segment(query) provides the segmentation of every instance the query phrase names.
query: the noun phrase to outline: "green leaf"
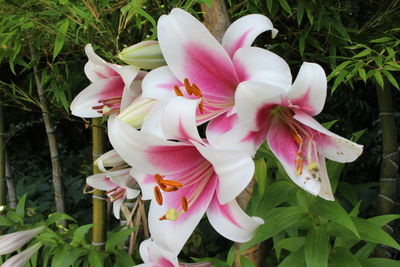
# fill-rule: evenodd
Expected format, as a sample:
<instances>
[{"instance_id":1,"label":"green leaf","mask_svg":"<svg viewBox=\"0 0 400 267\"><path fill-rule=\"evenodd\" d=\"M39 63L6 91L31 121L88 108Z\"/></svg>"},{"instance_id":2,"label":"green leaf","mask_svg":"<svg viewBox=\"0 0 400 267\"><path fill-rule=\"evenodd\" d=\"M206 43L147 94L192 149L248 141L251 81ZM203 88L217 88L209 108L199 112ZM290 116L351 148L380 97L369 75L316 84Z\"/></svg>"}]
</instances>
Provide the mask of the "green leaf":
<instances>
[{"instance_id":1,"label":"green leaf","mask_svg":"<svg viewBox=\"0 0 400 267\"><path fill-rule=\"evenodd\" d=\"M397 260L382 258L369 258L365 259L360 259L360 261L363 267L383 267L381 266L390 267L398 267L400 266L400 262Z\"/></svg>"},{"instance_id":2,"label":"green leaf","mask_svg":"<svg viewBox=\"0 0 400 267\"><path fill-rule=\"evenodd\" d=\"M73 236L72 243L77 244L81 243L87 233L93 226L93 224L89 224L81 226L75 230Z\"/></svg>"},{"instance_id":3,"label":"green leaf","mask_svg":"<svg viewBox=\"0 0 400 267\"><path fill-rule=\"evenodd\" d=\"M353 222L351 218L344 209L341 205L336 202L332 201L327 201L320 198L316 198L318 199L310 206L310 210L317 215L327 219L335 222L343 226L348 229L352 232L359 238L359 234L356 227Z\"/></svg>"},{"instance_id":4,"label":"green leaf","mask_svg":"<svg viewBox=\"0 0 400 267\"><path fill-rule=\"evenodd\" d=\"M366 56L370 54L371 53L371 49L369 48L367 48L365 49L354 56L352 57L354 58L358 58Z\"/></svg>"},{"instance_id":5,"label":"green leaf","mask_svg":"<svg viewBox=\"0 0 400 267\"><path fill-rule=\"evenodd\" d=\"M359 258L367 258L372 254L374 250L377 245L376 243L369 243L369 242L362 247L356 252L355 256Z\"/></svg>"},{"instance_id":6,"label":"green leaf","mask_svg":"<svg viewBox=\"0 0 400 267\"><path fill-rule=\"evenodd\" d=\"M333 93L339 85L343 82L345 77L348 73L349 72L342 70L344 71L341 71L337 78L336 78L333 86L331 90L332 92Z\"/></svg>"},{"instance_id":7,"label":"green leaf","mask_svg":"<svg viewBox=\"0 0 400 267\"><path fill-rule=\"evenodd\" d=\"M290 7L286 0L279 0L279 2L281 6L287 13L291 14L292 12Z\"/></svg>"},{"instance_id":8,"label":"green leaf","mask_svg":"<svg viewBox=\"0 0 400 267\"><path fill-rule=\"evenodd\" d=\"M379 85L382 89L384 85L384 83L383 78L381 73L379 72L381 71L374 71L374 73L373 74L376 81Z\"/></svg>"},{"instance_id":9,"label":"green leaf","mask_svg":"<svg viewBox=\"0 0 400 267\"><path fill-rule=\"evenodd\" d=\"M257 266L253 263L247 258L243 256L241 256L240 261L241 267L255 267Z\"/></svg>"},{"instance_id":10,"label":"green leaf","mask_svg":"<svg viewBox=\"0 0 400 267\"><path fill-rule=\"evenodd\" d=\"M232 266L234 264L236 256L235 250L236 246L234 244L230 249L227 256L227 261L226 261L229 266Z\"/></svg>"},{"instance_id":11,"label":"green leaf","mask_svg":"<svg viewBox=\"0 0 400 267\"><path fill-rule=\"evenodd\" d=\"M53 56L53 62L61 50L64 44L66 33L68 31L69 19L64 19L59 25L58 30L55 41L54 45Z\"/></svg>"},{"instance_id":12,"label":"green leaf","mask_svg":"<svg viewBox=\"0 0 400 267\"><path fill-rule=\"evenodd\" d=\"M329 238L323 225L318 227L314 227L310 229L306 237L305 243L304 248L305 246L305 258L307 267L328 267L329 243Z\"/></svg>"},{"instance_id":13,"label":"green leaf","mask_svg":"<svg viewBox=\"0 0 400 267\"><path fill-rule=\"evenodd\" d=\"M306 33L302 34L301 34L299 38L299 51L302 58L304 55L305 45Z\"/></svg>"},{"instance_id":14,"label":"green leaf","mask_svg":"<svg viewBox=\"0 0 400 267\"><path fill-rule=\"evenodd\" d=\"M368 219L366 220L375 224L380 227L382 227L390 222L394 220L400 219L400 215L398 214L386 214L388 215L384 215L376 216Z\"/></svg>"},{"instance_id":15,"label":"green leaf","mask_svg":"<svg viewBox=\"0 0 400 267\"><path fill-rule=\"evenodd\" d=\"M269 13L271 13L273 6L274 0L267 0L267 6Z\"/></svg>"},{"instance_id":16,"label":"green leaf","mask_svg":"<svg viewBox=\"0 0 400 267\"><path fill-rule=\"evenodd\" d=\"M275 249L285 249L291 252L294 252L301 248L305 243L305 237L288 237L290 238L281 239L275 247Z\"/></svg>"},{"instance_id":17,"label":"green leaf","mask_svg":"<svg viewBox=\"0 0 400 267\"><path fill-rule=\"evenodd\" d=\"M304 253L304 249L303 247L301 248L295 252L288 255L278 266L279 267L301 267L306 266L305 261Z\"/></svg>"},{"instance_id":18,"label":"green leaf","mask_svg":"<svg viewBox=\"0 0 400 267\"><path fill-rule=\"evenodd\" d=\"M338 247L336 248L335 248L331 256L330 257L330 262L332 265L332 267L362 267L357 258L348 250L344 248Z\"/></svg>"},{"instance_id":19,"label":"green leaf","mask_svg":"<svg viewBox=\"0 0 400 267\"><path fill-rule=\"evenodd\" d=\"M271 186L267 187L265 192L264 197L260 202L258 206L257 212L254 215L264 218L265 218L272 208L274 208L287 200L289 192L293 188L293 184L288 182L289 181L280 181L273 183Z\"/></svg>"},{"instance_id":20,"label":"green leaf","mask_svg":"<svg viewBox=\"0 0 400 267\"><path fill-rule=\"evenodd\" d=\"M400 249L400 245L387 233L374 223L361 218L353 217L352 219L358 230L360 234L360 238L363 240L367 241L381 244L389 246L398 249Z\"/></svg>"},{"instance_id":21,"label":"green leaf","mask_svg":"<svg viewBox=\"0 0 400 267\"><path fill-rule=\"evenodd\" d=\"M102 257L101 256L101 252L96 249L92 249L89 251L88 260L89 264L94 267L102 267L104 266Z\"/></svg>"},{"instance_id":22,"label":"green leaf","mask_svg":"<svg viewBox=\"0 0 400 267\"><path fill-rule=\"evenodd\" d=\"M264 158L259 158L254 161L255 167L255 171L254 175L256 182L257 182L260 195L263 195L267 186L267 168L266 163Z\"/></svg>"},{"instance_id":23,"label":"green leaf","mask_svg":"<svg viewBox=\"0 0 400 267\"><path fill-rule=\"evenodd\" d=\"M119 250L118 253L114 254L116 255L116 262L117 266L123 267L128 266L135 266L135 264L131 257L130 258L129 254L122 250Z\"/></svg>"},{"instance_id":24,"label":"green leaf","mask_svg":"<svg viewBox=\"0 0 400 267\"><path fill-rule=\"evenodd\" d=\"M381 71L383 72L387 79L396 89L400 89L399 86L398 82L396 80L391 73L385 70Z\"/></svg>"},{"instance_id":25,"label":"green leaf","mask_svg":"<svg viewBox=\"0 0 400 267\"><path fill-rule=\"evenodd\" d=\"M0 226L12 226L16 224L11 220L4 216L0 216Z\"/></svg>"},{"instance_id":26,"label":"green leaf","mask_svg":"<svg viewBox=\"0 0 400 267\"><path fill-rule=\"evenodd\" d=\"M27 195L25 194L19 199L16 209L16 214L23 219L25 214L25 206Z\"/></svg>"},{"instance_id":27,"label":"green leaf","mask_svg":"<svg viewBox=\"0 0 400 267\"><path fill-rule=\"evenodd\" d=\"M136 226L131 228L118 231L109 235L105 245L106 251L108 251L113 250L116 246L120 244L132 233L136 230L137 230L138 226Z\"/></svg>"},{"instance_id":28,"label":"green leaf","mask_svg":"<svg viewBox=\"0 0 400 267\"><path fill-rule=\"evenodd\" d=\"M366 81L367 76L366 78L366 72L364 68L360 68L358 71L360 77L365 83Z\"/></svg>"},{"instance_id":29,"label":"green leaf","mask_svg":"<svg viewBox=\"0 0 400 267\"><path fill-rule=\"evenodd\" d=\"M52 262L51 266L54 267L66 267L70 266L75 263L78 259L80 257L85 254L85 250L81 248L72 248L68 246L63 246L65 247L59 248L57 249L55 254L52 260Z\"/></svg>"},{"instance_id":30,"label":"green leaf","mask_svg":"<svg viewBox=\"0 0 400 267\"><path fill-rule=\"evenodd\" d=\"M298 1L297 14L296 16L297 18L298 25L300 26L304 13L304 4L303 0L299 0L301 1Z\"/></svg>"},{"instance_id":31,"label":"green leaf","mask_svg":"<svg viewBox=\"0 0 400 267\"><path fill-rule=\"evenodd\" d=\"M246 243L242 244L240 250L243 251L252 246L271 237L288 228L294 225L300 221L308 216L307 211L302 207L294 206L292 207L283 207L275 208L270 211L265 218L265 223L258 227L254 235L253 239Z\"/></svg>"},{"instance_id":32,"label":"green leaf","mask_svg":"<svg viewBox=\"0 0 400 267\"><path fill-rule=\"evenodd\" d=\"M68 220L76 222L76 220L70 216L66 214L56 212L51 214L50 214L48 219L46 221L46 225L49 225L62 220Z\"/></svg>"},{"instance_id":33,"label":"green leaf","mask_svg":"<svg viewBox=\"0 0 400 267\"><path fill-rule=\"evenodd\" d=\"M390 37L383 37L375 39L374 39L369 42L374 43L382 43L386 42L390 40L392 40L392 38Z\"/></svg>"}]
</instances>

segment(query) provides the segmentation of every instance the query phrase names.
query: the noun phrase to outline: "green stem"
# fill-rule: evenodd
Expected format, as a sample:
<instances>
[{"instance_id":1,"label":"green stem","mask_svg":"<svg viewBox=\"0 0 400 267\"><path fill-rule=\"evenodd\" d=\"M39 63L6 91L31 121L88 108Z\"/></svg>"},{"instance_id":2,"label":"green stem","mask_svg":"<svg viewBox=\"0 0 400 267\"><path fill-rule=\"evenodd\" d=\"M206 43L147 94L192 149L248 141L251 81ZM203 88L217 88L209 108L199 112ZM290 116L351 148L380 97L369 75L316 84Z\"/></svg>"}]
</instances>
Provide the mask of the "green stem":
<instances>
[{"instance_id":1,"label":"green stem","mask_svg":"<svg viewBox=\"0 0 400 267\"><path fill-rule=\"evenodd\" d=\"M0 206L2 206L6 205L6 181L5 166L6 168L5 161L5 139L4 112L3 107L0 103Z\"/></svg>"},{"instance_id":2,"label":"green stem","mask_svg":"<svg viewBox=\"0 0 400 267\"><path fill-rule=\"evenodd\" d=\"M99 250L104 250L104 245L106 238L106 228L107 208L104 191L99 190L95 189L93 192L93 224L94 224L92 236L92 244L98 247ZM101 127L101 119L97 118L92 120L92 139L93 145L92 149L93 161L94 161L103 153L104 147L104 137L103 131ZM101 173L100 172L97 166L93 165L93 174Z\"/></svg>"}]
</instances>

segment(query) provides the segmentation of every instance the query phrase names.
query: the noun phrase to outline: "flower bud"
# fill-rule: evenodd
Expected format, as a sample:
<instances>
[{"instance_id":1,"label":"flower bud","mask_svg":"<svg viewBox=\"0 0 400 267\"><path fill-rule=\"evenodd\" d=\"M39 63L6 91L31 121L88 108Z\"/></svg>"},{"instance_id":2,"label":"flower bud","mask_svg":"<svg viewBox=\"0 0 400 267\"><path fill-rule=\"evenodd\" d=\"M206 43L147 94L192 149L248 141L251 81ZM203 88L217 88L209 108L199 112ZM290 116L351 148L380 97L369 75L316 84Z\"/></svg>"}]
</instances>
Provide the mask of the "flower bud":
<instances>
[{"instance_id":1,"label":"flower bud","mask_svg":"<svg viewBox=\"0 0 400 267\"><path fill-rule=\"evenodd\" d=\"M99 167L98 168L103 172L105 172L109 171L105 168L113 168L121 166L126 164L124 160L119 156L115 150L111 150L106 153L103 154L98 158L94 161L94 165Z\"/></svg>"},{"instance_id":2,"label":"flower bud","mask_svg":"<svg viewBox=\"0 0 400 267\"><path fill-rule=\"evenodd\" d=\"M39 234L45 230L45 226L41 226L30 230L21 231L13 233L0 236L0 255L3 255L8 254L20 248L28 242L34 237Z\"/></svg>"},{"instance_id":3,"label":"flower bud","mask_svg":"<svg viewBox=\"0 0 400 267\"><path fill-rule=\"evenodd\" d=\"M151 110L157 102L158 101L154 99L144 98L140 96L140 97L136 98L133 102L118 115L118 118L122 120L124 122L137 129L141 128L143 122L145 117Z\"/></svg>"},{"instance_id":4,"label":"flower bud","mask_svg":"<svg viewBox=\"0 0 400 267\"><path fill-rule=\"evenodd\" d=\"M159 45L157 41L144 41L139 43L132 46L126 48L121 51L118 56L121 60L128 64L136 66L145 69L154 69L158 67L166 65L166 63L164 59Z\"/></svg>"},{"instance_id":5,"label":"flower bud","mask_svg":"<svg viewBox=\"0 0 400 267\"><path fill-rule=\"evenodd\" d=\"M20 253L17 254L10 258L5 262L2 265L2 267L23 267L37 251L41 248L43 244L40 242L38 242Z\"/></svg>"}]
</instances>

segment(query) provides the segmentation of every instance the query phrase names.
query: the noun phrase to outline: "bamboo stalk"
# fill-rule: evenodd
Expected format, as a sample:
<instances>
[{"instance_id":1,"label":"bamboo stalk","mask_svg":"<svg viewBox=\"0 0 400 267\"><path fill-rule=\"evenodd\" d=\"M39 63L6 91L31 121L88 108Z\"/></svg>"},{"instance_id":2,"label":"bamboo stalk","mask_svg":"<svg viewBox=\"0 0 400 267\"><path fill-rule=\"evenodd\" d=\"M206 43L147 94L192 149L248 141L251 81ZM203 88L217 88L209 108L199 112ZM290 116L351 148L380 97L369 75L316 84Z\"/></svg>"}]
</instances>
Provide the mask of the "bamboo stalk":
<instances>
[{"instance_id":1,"label":"bamboo stalk","mask_svg":"<svg viewBox=\"0 0 400 267\"><path fill-rule=\"evenodd\" d=\"M0 206L5 206L6 204L6 172L5 167L6 169L5 158L5 131L4 112L3 107L0 103Z\"/></svg>"},{"instance_id":2,"label":"bamboo stalk","mask_svg":"<svg viewBox=\"0 0 400 267\"><path fill-rule=\"evenodd\" d=\"M61 167L59 158L58 149L58 144L55 133L55 128L49 115L49 110L47 100L43 89L40 80L37 64L34 64L33 67L35 82L37 89L38 94L41 107L43 120L44 122L49 145L50 153L52 168L52 181L54 189L55 200L56 208L57 212L64 213L66 212L65 203L64 189L62 181ZM34 49L31 43L28 41L31 57L34 61L36 57ZM63 222L65 227L66 222Z\"/></svg>"},{"instance_id":3,"label":"bamboo stalk","mask_svg":"<svg viewBox=\"0 0 400 267\"><path fill-rule=\"evenodd\" d=\"M203 4L200 5L203 13L204 23L208 29L217 40L221 42L221 41L226 30L230 24L230 20L225 2L224 0L213 0L210 6ZM252 262L258 266L260 266L263 253L259 243L243 252L242 256L246 257ZM253 188L255 183L254 178L251 183L247 187L237 198L238 203L241 208L245 209L252 196ZM237 256L235 262L235 266L241 266L240 261L240 254L238 249L241 244L235 244L236 248Z\"/></svg>"},{"instance_id":4,"label":"bamboo stalk","mask_svg":"<svg viewBox=\"0 0 400 267\"><path fill-rule=\"evenodd\" d=\"M106 229L107 207L105 199L105 192L97 189L94 189L92 197L93 197L93 221L92 244L100 250L104 250L104 248L106 237ZM104 137L103 131L101 127L101 119L97 118L92 119L92 150L93 162L103 153L104 147ZM97 166L93 165L93 174L101 173Z\"/></svg>"},{"instance_id":5,"label":"bamboo stalk","mask_svg":"<svg viewBox=\"0 0 400 267\"><path fill-rule=\"evenodd\" d=\"M377 213L381 215L386 214L394 213L397 199L396 193L399 165L399 154L397 150L397 138L392 95L391 88L387 86L383 89L377 86L377 93L379 112L381 121L382 137L382 160L379 180L380 188L377 203ZM383 248L375 252L381 257L391 257L389 248L382 247ZM390 225L386 225L386 231L393 234L393 229Z\"/></svg>"},{"instance_id":6,"label":"bamboo stalk","mask_svg":"<svg viewBox=\"0 0 400 267\"><path fill-rule=\"evenodd\" d=\"M11 171L9 159L7 153L5 153L6 158L5 161L5 174L7 186L8 198L9 202L9 206L14 209L16 209L17 203L17 198L15 189L14 182L11 175Z\"/></svg>"}]
</instances>

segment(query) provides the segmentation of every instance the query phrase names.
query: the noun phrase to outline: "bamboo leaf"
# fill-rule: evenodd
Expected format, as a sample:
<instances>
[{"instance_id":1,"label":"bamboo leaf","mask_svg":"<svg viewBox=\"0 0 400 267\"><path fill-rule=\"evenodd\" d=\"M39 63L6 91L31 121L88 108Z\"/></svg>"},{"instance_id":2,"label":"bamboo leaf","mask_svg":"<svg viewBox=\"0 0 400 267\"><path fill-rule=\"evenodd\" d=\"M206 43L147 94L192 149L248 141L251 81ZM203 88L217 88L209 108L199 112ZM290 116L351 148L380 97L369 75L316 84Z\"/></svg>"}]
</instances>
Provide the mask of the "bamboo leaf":
<instances>
[{"instance_id":1,"label":"bamboo leaf","mask_svg":"<svg viewBox=\"0 0 400 267\"><path fill-rule=\"evenodd\" d=\"M292 12L292 11L289 5L286 0L279 0L279 2L281 6L287 13L291 14Z\"/></svg>"},{"instance_id":2,"label":"bamboo leaf","mask_svg":"<svg viewBox=\"0 0 400 267\"><path fill-rule=\"evenodd\" d=\"M66 33L68 29L69 21L69 19L65 19L59 24L58 31L55 41L54 45L53 56L53 62L61 50L64 44Z\"/></svg>"},{"instance_id":3,"label":"bamboo leaf","mask_svg":"<svg viewBox=\"0 0 400 267\"><path fill-rule=\"evenodd\" d=\"M375 39L374 39L369 42L373 43L382 43L392 40L392 38L390 37L383 37Z\"/></svg>"},{"instance_id":4,"label":"bamboo leaf","mask_svg":"<svg viewBox=\"0 0 400 267\"><path fill-rule=\"evenodd\" d=\"M383 88L384 87L384 83L382 75L379 71L374 71L373 75L376 81L381 88Z\"/></svg>"},{"instance_id":5,"label":"bamboo leaf","mask_svg":"<svg viewBox=\"0 0 400 267\"><path fill-rule=\"evenodd\" d=\"M391 73L385 70L381 71L383 72L387 79L396 89L400 89L399 86L398 82L396 80Z\"/></svg>"},{"instance_id":6,"label":"bamboo leaf","mask_svg":"<svg viewBox=\"0 0 400 267\"><path fill-rule=\"evenodd\" d=\"M370 54L371 53L371 49L369 48L367 48L365 49L354 56L352 57L354 58L358 58L366 56Z\"/></svg>"},{"instance_id":7,"label":"bamboo leaf","mask_svg":"<svg viewBox=\"0 0 400 267\"><path fill-rule=\"evenodd\" d=\"M366 76L367 76L364 68L360 68L358 71L360 77L365 83L367 78Z\"/></svg>"},{"instance_id":8,"label":"bamboo leaf","mask_svg":"<svg viewBox=\"0 0 400 267\"><path fill-rule=\"evenodd\" d=\"M302 0L298 1L297 12L297 16L296 14L298 25L300 26L304 13L304 2L305 1Z\"/></svg>"}]
</instances>

